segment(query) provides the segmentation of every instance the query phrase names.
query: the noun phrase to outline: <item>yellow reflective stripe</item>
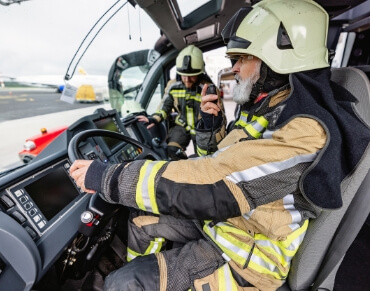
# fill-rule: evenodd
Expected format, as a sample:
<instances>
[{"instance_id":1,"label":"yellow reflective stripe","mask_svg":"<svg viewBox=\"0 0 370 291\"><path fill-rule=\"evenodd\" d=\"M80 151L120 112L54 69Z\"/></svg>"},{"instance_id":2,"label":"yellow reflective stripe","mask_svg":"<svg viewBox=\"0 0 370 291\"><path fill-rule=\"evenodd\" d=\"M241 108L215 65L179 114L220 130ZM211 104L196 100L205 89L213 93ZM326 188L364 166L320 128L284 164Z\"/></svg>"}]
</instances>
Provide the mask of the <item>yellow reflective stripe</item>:
<instances>
[{"instance_id":1,"label":"yellow reflective stripe","mask_svg":"<svg viewBox=\"0 0 370 291\"><path fill-rule=\"evenodd\" d=\"M144 205L143 197L141 194L143 190L142 190L144 178L145 178L146 169L150 161L146 161L140 170L138 182L136 190L136 204L137 204L139 209L146 210L147 210L145 206Z\"/></svg>"},{"instance_id":2,"label":"yellow reflective stripe","mask_svg":"<svg viewBox=\"0 0 370 291\"><path fill-rule=\"evenodd\" d=\"M248 124L248 125L243 128L252 136L252 137L257 138L262 134L254 128L252 124Z\"/></svg>"},{"instance_id":3,"label":"yellow reflective stripe","mask_svg":"<svg viewBox=\"0 0 370 291\"><path fill-rule=\"evenodd\" d=\"M198 102L201 102L201 96L198 92L195 96L189 94L189 98L188 99L194 100Z\"/></svg>"},{"instance_id":4,"label":"yellow reflective stripe","mask_svg":"<svg viewBox=\"0 0 370 291\"><path fill-rule=\"evenodd\" d=\"M207 154L207 150L204 150L200 148L197 146L197 152L198 156L206 156Z\"/></svg>"},{"instance_id":5,"label":"yellow reflective stripe","mask_svg":"<svg viewBox=\"0 0 370 291\"><path fill-rule=\"evenodd\" d=\"M136 257L141 256L143 255L134 251L128 247L127 248L127 261L129 262L136 258Z\"/></svg>"},{"instance_id":6,"label":"yellow reflective stripe","mask_svg":"<svg viewBox=\"0 0 370 291\"><path fill-rule=\"evenodd\" d=\"M219 291L237 291L237 286L235 280L234 280L230 269L228 264L226 264L224 265L218 269L218 275L217 273L219 280L218 284L219 286Z\"/></svg>"},{"instance_id":7,"label":"yellow reflective stripe","mask_svg":"<svg viewBox=\"0 0 370 291\"><path fill-rule=\"evenodd\" d=\"M244 127L248 124L246 122L240 119L235 123L236 126L239 125L243 127Z\"/></svg>"},{"instance_id":8,"label":"yellow reflective stripe","mask_svg":"<svg viewBox=\"0 0 370 291\"><path fill-rule=\"evenodd\" d=\"M152 213L159 214L158 207L155 197L155 178L157 174L160 169L167 161L151 161L147 160L144 164L140 170L138 183L136 190L136 202L139 208L140 209L152 212Z\"/></svg>"},{"instance_id":9,"label":"yellow reflective stripe","mask_svg":"<svg viewBox=\"0 0 370 291\"><path fill-rule=\"evenodd\" d=\"M243 266L244 266L249 255L252 247L240 241L228 234L223 232L223 229L222 229L216 225L212 228L207 224L204 225L204 230L209 236L223 251L227 255L234 261L238 263Z\"/></svg>"},{"instance_id":10,"label":"yellow reflective stripe","mask_svg":"<svg viewBox=\"0 0 370 291\"><path fill-rule=\"evenodd\" d=\"M130 261L134 259L139 256L143 256L155 253L159 253L165 240L164 238L158 237L160 238L155 238L154 241L150 241L150 243L146 250L143 254L141 253L136 252L128 247L127 248L127 261Z\"/></svg>"},{"instance_id":11,"label":"yellow reflective stripe","mask_svg":"<svg viewBox=\"0 0 370 291\"><path fill-rule=\"evenodd\" d=\"M244 127L245 126L248 124L247 121L248 113L243 111L242 111L240 116L238 120L236 121L235 125L240 125Z\"/></svg>"},{"instance_id":12,"label":"yellow reflective stripe","mask_svg":"<svg viewBox=\"0 0 370 291\"><path fill-rule=\"evenodd\" d=\"M170 93L173 97L178 98L185 98L186 96L186 90L184 89L174 89L170 91Z\"/></svg>"},{"instance_id":13,"label":"yellow reflective stripe","mask_svg":"<svg viewBox=\"0 0 370 291\"><path fill-rule=\"evenodd\" d=\"M187 125L191 127L192 128L194 128L194 112L193 108L186 106L186 111L187 121Z\"/></svg>"},{"instance_id":14,"label":"yellow reflective stripe","mask_svg":"<svg viewBox=\"0 0 370 291\"><path fill-rule=\"evenodd\" d=\"M273 264L266 261L267 257L265 255L265 260L254 254L253 254L249 262L248 267L260 273L270 275L277 279L281 280L286 278L286 275L281 275L277 267Z\"/></svg>"},{"instance_id":15,"label":"yellow reflective stripe","mask_svg":"<svg viewBox=\"0 0 370 291\"><path fill-rule=\"evenodd\" d=\"M255 138L259 138L260 137L262 132L267 128L268 124L268 120L263 116L253 116L251 120L251 122L247 122L248 113L244 112L241 112L241 116L235 124L244 127L244 128L251 136Z\"/></svg>"},{"instance_id":16,"label":"yellow reflective stripe","mask_svg":"<svg viewBox=\"0 0 370 291\"><path fill-rule=\"evenodd\" d=\"M154 253L159 253L162 247L163 241L164 243L164 238L155 238L155 240L154 241L150 241L150 244L146 250L144 254L145 255L151 254Z\"/></svg>"},{"instance_id":17,"label":"yellow reflective stripe","mask_svg":"<svg viewBox=\"0 0 370 291\"><path fill-rule=\"evenodd\" d=\"M280 268L278 265L274 268L270 265L276 265L267 256L255 248L253 255L258 255L259 257L263 257L264 262L270 262L267 269L269 270L273 270L276 274L280 274L280 276L274 276L280 279L284 279L288 274L291 261L298 250L299 247L302 242L305 235L306 230L308 226L308 220L306 220L301 228L289 235L285 241L279 241L269 240L264 236L260 234L256 235L256 245L271 254L276 257L279 262L280 262L284 269ZM252 256L251 261L258 260L258 262L261 266L261 263L257 258ZM261 237L266 238L261 241ZM264 264L266 268L266 263Z\"/></svg>"},{"instance_id":18,"label":"yellow reflective stripe","mask_svg":"<svg viewBox=\"0 0 370 291\"><path fill-rule=\"evenodd\" d=\"M167 117L167 115L165 111L163 110L158 110L154 113L160 114L158 115L162 115L163 119L166 119Z\"/></svg>"},{"instance_id":19,"label":"yellow reflective stripe","mask_svg":"<svg viewBox=\"0 0 370 291\"><path fill-rule=\"evenodd\" d=\"M254 238L242 230L238 229L229 223L219 223L212 227L209 227L209 221L205 221L204 230L223 251L226 254L234 261L243 266L245 265L249 256L250 256L248 267L261 273L268 274L278 279L285 279L289 271L290 264L293 257L297 251L299 246L303 240L308 224L308 220L306 220L301 228L298 229L287 237L286 241L275 241L268 239L264 234L256 234ZM235 238L232 234L240 236L248 237L254 240L255 246L251 255L252 246ZM272 260L271 258L276 258L279 264ZM271 255L272 256L267 256L265 252Z\"/></svg>"},{"instance_id":20,"label":"yellow reflective stripe","mask_svg":"<svg viewBox=\"0 0 370 291\"><path fill-rule=\"evenodd\" d=\"M185 123L185 122L182 121L180 113L179 115L177 115L175 119L175 123L183 127L184 127ZM181 118L181 122L180 120Z\"/></svg>"}]
</instances>

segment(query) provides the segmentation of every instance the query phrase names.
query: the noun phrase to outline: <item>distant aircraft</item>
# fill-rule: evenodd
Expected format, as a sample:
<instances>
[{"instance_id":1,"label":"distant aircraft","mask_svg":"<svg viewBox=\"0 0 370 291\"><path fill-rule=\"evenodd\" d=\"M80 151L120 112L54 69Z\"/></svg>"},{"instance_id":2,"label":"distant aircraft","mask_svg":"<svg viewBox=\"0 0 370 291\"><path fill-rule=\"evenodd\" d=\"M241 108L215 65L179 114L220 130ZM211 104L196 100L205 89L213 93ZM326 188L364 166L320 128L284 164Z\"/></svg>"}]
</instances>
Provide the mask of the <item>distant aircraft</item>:
<instances>
[{"instance_id":1,"label":"distant aircraft","mask_svg":"<svg viewBox=\"0 0 370 291\"><path fill-rule=\"evenodd\" d=\"M76 97L76 101L85 102L101 102L109 99L108 80L106 75L89 75L81 66L78 69L79 74L73 76L72 80L65 81L63 75L47 75L25 76L15 77L5 76L0 74L0 85L2 88L7 87L16 87L17 85L24 86L36 87L55 88L58 93L63 92L65 85L69 84L77 88Z\"/></svg>"}]
</instances>

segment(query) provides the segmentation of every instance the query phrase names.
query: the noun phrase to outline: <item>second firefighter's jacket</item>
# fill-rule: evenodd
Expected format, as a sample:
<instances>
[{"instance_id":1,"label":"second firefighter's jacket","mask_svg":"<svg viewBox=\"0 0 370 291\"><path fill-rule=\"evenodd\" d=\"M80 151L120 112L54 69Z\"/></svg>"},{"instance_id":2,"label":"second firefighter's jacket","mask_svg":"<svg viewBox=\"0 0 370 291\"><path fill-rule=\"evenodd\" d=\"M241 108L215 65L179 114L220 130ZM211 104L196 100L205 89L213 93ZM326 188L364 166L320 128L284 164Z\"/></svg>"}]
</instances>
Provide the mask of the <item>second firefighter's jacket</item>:
<instances>
[{"instance_id":1,"label":"second firefighter's jacket","mask_svg":"<svg viewBox=\"0 0 370 291\"><path fill-rule=\"evenodd\" d=\"M202 89L200 85L196 85L191 89L186 88L182 81L177 81L172 84L166 91L167 92L164 96L159 110L156 111L152 116L159 122L165 119L175 110L178 114L175 120L176 124L186 128L189 131L194 131L193 133L195 134L194 128L200 117L200 111L201 93ZM201 84L205 82L202 79Z\"/></svg>"}]
</instances>

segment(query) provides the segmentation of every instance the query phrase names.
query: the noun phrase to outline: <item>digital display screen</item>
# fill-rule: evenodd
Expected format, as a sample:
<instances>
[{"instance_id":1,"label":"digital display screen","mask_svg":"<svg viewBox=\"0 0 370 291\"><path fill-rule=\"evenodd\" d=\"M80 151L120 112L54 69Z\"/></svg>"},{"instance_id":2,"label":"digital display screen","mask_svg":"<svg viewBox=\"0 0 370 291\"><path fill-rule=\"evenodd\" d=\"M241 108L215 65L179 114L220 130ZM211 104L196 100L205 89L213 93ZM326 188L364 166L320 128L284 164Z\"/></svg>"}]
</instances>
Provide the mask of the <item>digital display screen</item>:
<instances>
[{"instance_id":1,"label":"digital display screen","mask_svg":"<svg viewBox=\"0 0 370 291\"><path fill-rule=\"evenodd\" d=\"M120 133L120 132L115 122L114 118L110 117L108 117L94 122L98 129L108 130L111 131ZM120 140L108 137L103 137L104 140L107 145L110 149L112 148L120 142Z\"/></svg>"},{"instance_id":2,"label":"digital display screen","mask_svg":"<svg viewBox=\"0 0 370 291\"><path fill-rule=\"evenodd\" d=\"M64 166L60 166L52 169L51 172L40 178L28 185L24 187L24 188L43 214L47 220L50 220L72 201L80 194L79 192L69 177L66 171L63 167Z\"/></svg>"}]
</instances>

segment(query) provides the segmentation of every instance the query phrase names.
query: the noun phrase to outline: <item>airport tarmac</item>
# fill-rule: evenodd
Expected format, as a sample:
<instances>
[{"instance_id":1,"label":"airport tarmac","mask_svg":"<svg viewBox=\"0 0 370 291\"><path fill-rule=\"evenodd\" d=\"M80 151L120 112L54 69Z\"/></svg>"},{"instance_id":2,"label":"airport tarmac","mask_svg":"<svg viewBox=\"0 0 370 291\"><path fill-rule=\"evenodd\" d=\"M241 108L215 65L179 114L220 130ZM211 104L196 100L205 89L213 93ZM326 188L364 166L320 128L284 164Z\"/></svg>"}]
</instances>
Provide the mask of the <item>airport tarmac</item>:
<instances>
[{"instance_id":1,"label":"airport tarmac","mask_svg":"<svg viewBox=\"0 0 370 291\"><path fill-rule=\"evenodd\" d=\"M0 151L1 155L0 164L0 172L4 171L23 164L18 156L18 152L22 150L25 139L32 136L40 133L40 128L45 127L51 129L59 126L70 125L83 116L94 113L93 112L98 108L110 109L109 104L99 104L99 105L56 113L46 114L38 116L19 119L0 122ZM23 125L27 124L27 126Z\"/></svg>"}]
</instances>

